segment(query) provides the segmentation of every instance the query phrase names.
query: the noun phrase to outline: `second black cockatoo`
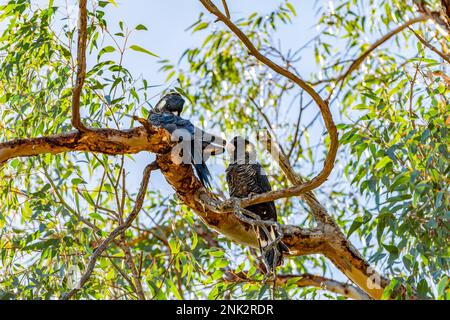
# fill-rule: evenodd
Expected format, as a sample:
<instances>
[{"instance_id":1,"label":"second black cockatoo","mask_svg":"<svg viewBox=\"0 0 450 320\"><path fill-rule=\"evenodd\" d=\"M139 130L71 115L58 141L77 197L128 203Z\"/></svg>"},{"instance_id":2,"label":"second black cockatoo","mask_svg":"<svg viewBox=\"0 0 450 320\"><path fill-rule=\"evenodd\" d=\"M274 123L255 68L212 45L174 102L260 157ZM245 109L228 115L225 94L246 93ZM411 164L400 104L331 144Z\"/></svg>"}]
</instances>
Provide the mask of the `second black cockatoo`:
<instances>
[{"instance_id":1,"label":"second black cockatoo","mask_svg":"<svg viewBox=\"0 0 450 320\"><path fill-rule=\"evenodd\" d=\"M183 162L192 164L199 179L203 186L207 188L211 188L211 175L208 168L205 163L210 155L219 154L224 152L224 141L218 137L208 134L197 128L188 120L180 117L185 101L179 93L172 91L162 97L149 114L148 120L152 125L166 129L172 136L172 140L182 142L182 149L180 150Z\"/></svg>"},{"instance_id":2,"label":"second black cockatoo","mask_svg":"<svg viewBox=\"0 0 450 320\"><path fill-rule=\"evenodd\" d=\"M229 189L230 197L244 198L254 194L259 194L271 191L271 186L264 170L260 164L256 160L256 150L254 145L246 139L238 136L234 138L227 147L230 157L230 163L226 171L226 178ZM282 256L283 252L290 252L287 247L281 240L278 244L279 257L277 258L275 254L275 247L269 250L265 250L278 236L276 229L271 226L267 228L269 235L268 237L261 227L257 226L255 229L263 259L266 266L267 272L271 272L278 266L282 264ZM277 221L277 212L274 202L271 201L249 206L245 209L257 215L263 220Z\"/></svg>"}]
</instances>

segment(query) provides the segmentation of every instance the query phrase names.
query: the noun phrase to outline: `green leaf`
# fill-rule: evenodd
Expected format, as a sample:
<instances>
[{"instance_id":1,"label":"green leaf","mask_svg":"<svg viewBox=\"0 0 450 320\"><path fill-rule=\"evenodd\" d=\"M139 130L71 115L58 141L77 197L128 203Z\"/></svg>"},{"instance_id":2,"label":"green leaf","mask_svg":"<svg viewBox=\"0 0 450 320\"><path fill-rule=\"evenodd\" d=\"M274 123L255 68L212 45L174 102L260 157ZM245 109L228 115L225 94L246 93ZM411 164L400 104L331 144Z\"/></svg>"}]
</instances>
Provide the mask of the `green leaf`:
<instances>
[{"instance_id":1,"label":"green leaf","mask_svg":"<svg viewBox=\"0 0 450 320\"><path fill-rule=\"evenodd\" d=\"M112 46L108 46L103 48L102 48L97 57L97 59L100 59L101 56L107 53L110 53L115 51L115 48Z\"/></svg>"},{"instance_id":2,"label":"green leaf","mask_svg":"<svg viewBox=\"0 0 450 320\"><path fill-rule=\"evenodd\" d=\"M296 13L296 11L293 5L289 2L287 2L286 5L293 14L294 16L298 15Z\"/></svg>"},{"instance_id":3,"label":"green leaf","mask_svg":"<svg viewBox=\"0 0 450 320\"><path fill-rule=\"evenodd\" d=\"M198 243L198 238L197 233L194 232L192 235L192 241L191 250L194 250L196 247Z\"/></svg>"},{"instance_id":4,"label":"green leaf","mask_svg":"<svg viewBox=\"0 0 450 320\"><path fill-rule=\"evenodd\" d=\"M131 49L138 52L142 52L152 56L160 58L159 57L159 56L152 52L148 51L148 50L141 47L137 45L131 45L130 48Z\"/></svg>"},{"instance_id":5,"label":"green leaf","mask_svg":"<svg viewBox=\"0 0 450 320\"><path fill-rule=\"evenodd\" d=\"M211 251L210 250L209 255L215 257L220 257L224 256L225 252L223 251Z\"/></svg>"},{"instance_id":6,"label":"green leaf","mask_svg":"<svg viewBox=\"0 0 450 320\"><path fill-rule=\"evenodd\" d=\"M169 241L169 246L171 250L172 255L173 254L177 254L179 251L180 246L176 239L172 238Z\"/></svg>"},{"instance_id":7,"label":"green leaf","mask_svg":"<svg viewBox=\"0 0 450 320\"><path fill-rule=\"evenodd\" d=\"M438 292L438 296L444 298L445 294L445 291L448 289L449 285L449 280L448 276L445 276L439 281L437 290Z\"/></svg>"},{"instance_id":8,"label":"green leaf","mask_svg":"<svg viewBox=\"0 0 450 320\"><path fill-rule=\"evenodd\" d=\"M425 279L421 279L417 287L417 291L420 298L424 298L427 297L429 290L428 284L426 280Z\"/></svg>"},{"instance_id":9,"label":"green leaf","mask_svg":"<svg viewBox=\"0 0 450 320\"><path fill-rule=\"evenodd\" d=\"M146 26L142 24L140 24L136 26L135 29L138 30L146 30L146 31L148 30Z\"/></svg>"},{"instance_id":10,"label":"green leaf","mask_svg":"<svg viewBox=\"0 0 450 320\"><path fill-rule=\"evenodd\" d=\"M141 110L142 115L144 118L148 118L149 112L149 110L144 107L142 107Z\"/></svg>"},{"instance_id":11,"label":"green leaf","mask_svg":"<svg viewBox=\"0 0 450 320\"><path fill-rule=\"evenodd\" d=\"M353 222L348 232L347 236L350 237L351 234L360 227L363 223L363 217L359 216L353 221Z\"/></svg>"},{"instance_id":12,"label":"green leaf","mask_svg":"<svg viewBox=\"0 0 450 320\"><path fill-rule=\"evenodd\" d=\"M383 243L383 247L391 254L395 256L397 256L399 253L399 251L397 247L393 245L384 245Z\"/></svg>"},{"instance_id":13,"label":"green leaf","mask_svg":"<svg viewBox=\"0 0 450 320\"><path fill-rule=\"evenodd\" d=\"M375 167L376 171L377 170L384 168L388 163L392 162L391 158L388 156L383 157L380 161L379 161Z\"/></svg>"},{"instance_id":14,"label":"green leaf","mask_svg":"<svg viewBox=\"0 0 450 320\"><path fill-rule=\"evenodd\" d=\"M193 32L199 31L205 29L209 26L209 23L205 22L202 22L198 24L193 30Z\"/></svg>"},{"instance_id":15,"label":"green leaf","mask_svg":"<svg viewBox=\"0 0 450 320\"><path fill-rule=\"evenodd\" d=\"M115 0L107 0L108 2L112 4L117 8L118 6Z\"/></svg>"},{"instance_id":16,"label":"green leaf","mask_svg":"<svg viewBox=\"0 0 450 320\"><path fill-rule=\"evenodd\" d=\"M79 178L73 178L75 179L71 179L73 180L71 181L73 185L83 184L87 184L86 183L83 179Z\"/></svg>"}]
</instances>

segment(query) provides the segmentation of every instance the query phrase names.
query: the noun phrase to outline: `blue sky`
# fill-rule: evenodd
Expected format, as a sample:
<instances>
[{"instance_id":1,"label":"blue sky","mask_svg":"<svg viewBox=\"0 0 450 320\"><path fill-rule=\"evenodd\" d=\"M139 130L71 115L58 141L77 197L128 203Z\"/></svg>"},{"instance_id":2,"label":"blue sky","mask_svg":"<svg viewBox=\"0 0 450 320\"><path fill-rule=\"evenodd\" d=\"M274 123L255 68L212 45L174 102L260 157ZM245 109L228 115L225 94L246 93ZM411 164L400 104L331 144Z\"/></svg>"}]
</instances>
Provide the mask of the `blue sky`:
<instances>
[{"instance_id":1,"label":"blue sky","mask_svg":"<svg viewBox=\"0 0 450 320\"><path fill-rule=\"evenodd\" d=\"M118 21L122 20L130 27L140 24L146 25L149 31L137 33L132 37L134 42L156 53L162 58L176 62L186 48L193 47L201 44L206 33L193 33L184 30L195 22L201 12L209 15L198 0L130 0L128 1L117 1L118 8L109 5L108 16L111 26L117 25ZM303 1L296 7L298 14L291 25L282 27L278 33L283 48L298 48L308 40L315 35L313 1ZM154 58L137 53L130 53L126 59L125 64L132 72L144 75L146 79L151 79L156 83L164 83L165 74L158 73L159 66ZM247 16L253 12L263 13L273 10L281 1L240 0L238 1L229 1L230 14L235 19L239 17ZM300 70L308 74L313 71L312 64L302 64ZM219 6L221 1L216 1Z\"/></svg>"}]
</instances>

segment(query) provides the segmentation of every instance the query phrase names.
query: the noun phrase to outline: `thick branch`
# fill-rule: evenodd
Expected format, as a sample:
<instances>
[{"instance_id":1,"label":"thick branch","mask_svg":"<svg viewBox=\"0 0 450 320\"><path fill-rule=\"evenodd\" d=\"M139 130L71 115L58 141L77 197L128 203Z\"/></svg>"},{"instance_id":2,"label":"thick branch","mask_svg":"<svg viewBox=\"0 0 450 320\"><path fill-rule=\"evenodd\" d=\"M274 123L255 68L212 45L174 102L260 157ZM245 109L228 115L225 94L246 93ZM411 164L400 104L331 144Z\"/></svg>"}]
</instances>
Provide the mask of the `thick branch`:
<instances>
[{"instance_id":1,"label":"thick branch","mask_svg":"<svg viewBox=\"0 0 450 320\"><path fill-rule=\"evenodd\" d=\"M308 274L302 274L298 280L296 281L296 285L300 287L316 287L338 294L352 299L359 300L370 300L370 297L363 291L357 287L346 283L342 283L335 280L320 276L316 275ZM278 275L277 280L277 284L285 284L288 280L299 277L295 275Z\"/></svg>"},{"instance_id":2,"label":"thick branch","mask_svg":"<svg viewBox=\"0 0 450 320\"><path fill-rule=\"evenodd\" d=\"M87 35L87 0L80 0L79 3L78 36L77 49L77 70L76 83L72 95L72 124L77 130L81 131L86 131L86 127L84 125L81 121L80 112L80 99L83 86L85 81L86 73L86 57Z\"/></svg>"},{"instance_id":3,"label":"thick branch","mask_svg":"<svg viewBox=\"0 0 450 320\"><path fill-rule=\"evenodd\" d=\"M170 154L158 154L156 160L160 169L168 182L176 192L179 199L196 213L206 225L230 239L238 243L255 248L259 247L256 237L251 225L240 220L232 211L228 212L221 211L220 206L222 202L209 194L201 185L194 175L191 166L182 164L178 165L172 162ZM323 233L317 229L306 229L294 226L286 226L281 226L284 235L283 242L290 247L292 254L299 255L315 253L319 253L325 246L327 240Z\"/></svg>"},{"instance_id":4,"label":"thick branch","mask_svg":"<svg viewBox=\"0 0 450 320\"><path fill-rule=\"evenodd\" d=\"M440 29L447 37L450 33L450 0L441 0L441 7L439 11L432 11L428 6L426 2L422 0L414 0L414 2L417 7L419 12L427 16L434 21L438 29Z\"/></svg>"},{"instance_id":5,"label":"thick branch","mask_svg":"<svg viewBox=\"0 0 450 320\"><path fill-rule=\"evenodd\" d=\"M71 151L86 151L102 153L114 155L123 154L133 154L142 151L148 151L156 153L163 151L169 147L170 136L168 132L162 129L155 128L150 136L144 127L138 127L128 130L102 129L90 129L83 133L73 132L44 137L12 140L8 142L0 143L0 164L4 163L10 159L18 157L24 157L35 156L47 153L56 154Z\"/></svg>"}]
</instances>

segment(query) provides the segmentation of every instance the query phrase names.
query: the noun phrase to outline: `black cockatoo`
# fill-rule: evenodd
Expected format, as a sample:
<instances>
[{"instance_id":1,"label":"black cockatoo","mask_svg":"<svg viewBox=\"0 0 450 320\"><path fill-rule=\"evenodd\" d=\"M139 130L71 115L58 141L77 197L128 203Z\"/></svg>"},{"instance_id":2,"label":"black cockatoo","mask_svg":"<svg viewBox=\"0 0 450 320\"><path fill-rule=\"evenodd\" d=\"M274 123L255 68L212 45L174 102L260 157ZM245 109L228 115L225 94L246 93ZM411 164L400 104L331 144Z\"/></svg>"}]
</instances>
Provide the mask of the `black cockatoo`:
<instances>
[{"instance_id":1,"label":"black cockatoo","mask_svg":"<svg viewBox=\"0 0 450 320\"><path fill-rule=\"evenodd\" d=\"M185 101L179 93L173 91L163 96L160 100L150 112L148 119L152 125L166 129L172 136L172 140L182 142L182 149L181 151L184 163L190 163L192 164L199 179L204 187L211 188L211 175L205 163L209 156L222 153L224 152L225 141L218 137L208 134L197 128L188 120L180 117Z\"/></svg>"},{"instance_id":2,"label":"black cockatoo","mask_svg":"<svg viewBox=\"0 0 450 320\"><path fill-rule=\"evenodd\" d=\"M234 138L227 146L228 151L230 154L230 163L226 171L226 178L231 197L244 198L254 194L259 194L267 192L271 190L270 183L264 170L260 164L256 160L256 150L254 145L246 139L238 136ZM261 227L256 226L255 229L263 259L266 266L267 272L271 272L278 266L282 264L282 256L283 252L290 252L287 247L281 240L278 244L279 258L275 257L275 247L269 250L264 249L275 240L278 236L276 229L268 226L269 238ZM274 201L247 206L246 210L253 212L263 220L277 221L277 213Z\"/></svg>"}]
</instances>

